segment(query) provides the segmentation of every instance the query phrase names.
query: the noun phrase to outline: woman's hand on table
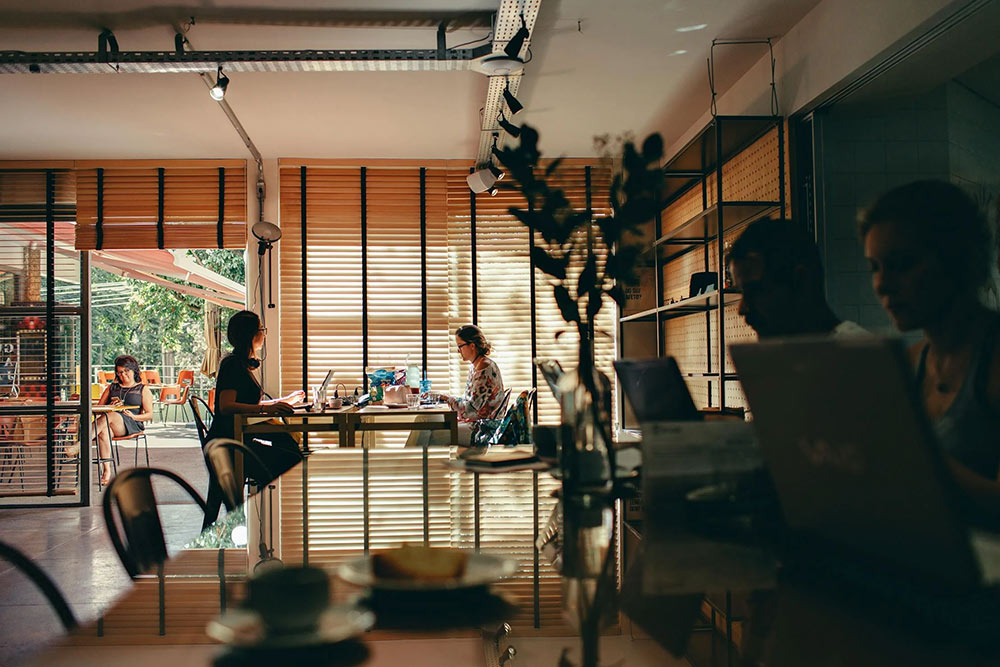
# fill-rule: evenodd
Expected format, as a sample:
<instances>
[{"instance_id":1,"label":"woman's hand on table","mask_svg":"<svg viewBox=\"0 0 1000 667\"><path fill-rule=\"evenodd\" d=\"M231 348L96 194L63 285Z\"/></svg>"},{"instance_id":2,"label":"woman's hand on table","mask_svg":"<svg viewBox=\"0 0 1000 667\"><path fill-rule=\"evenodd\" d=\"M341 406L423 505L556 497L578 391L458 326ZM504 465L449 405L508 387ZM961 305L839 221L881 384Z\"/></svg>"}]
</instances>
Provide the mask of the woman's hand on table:
<instances>
[{"instance_id":1,"label":"woman's hand on table","mask_svg":"<svg viewBox=\"0 0 1000 667\"><path fill-rule=\"evenodd\" d=\"M290 415L294 413L293 407L287 403L283 402L278 402L268 405L262 406L264 410L263 411L268 414L279 415Z\"/></svg>"},{"instance_id":2,"label":"woman's hand on table","mask_svg":"<svg viewBox=\"0 0 1000 667\"><path fill-rule=\"evenodd\" d=\"M304 401L306 394L304 390L299 389L292 392L285 397L284 397L278 401L293 405Z\"/></svg>"}]
</instances>

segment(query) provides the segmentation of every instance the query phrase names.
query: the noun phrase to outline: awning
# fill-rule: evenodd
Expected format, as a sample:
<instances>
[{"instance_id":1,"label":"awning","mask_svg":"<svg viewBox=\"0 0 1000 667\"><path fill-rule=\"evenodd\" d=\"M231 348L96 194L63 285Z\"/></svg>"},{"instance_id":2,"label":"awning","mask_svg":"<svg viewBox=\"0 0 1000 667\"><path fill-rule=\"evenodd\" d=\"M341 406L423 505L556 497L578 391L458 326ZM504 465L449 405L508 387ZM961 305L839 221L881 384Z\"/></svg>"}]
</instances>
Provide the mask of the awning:
<instances>
[{"instance_id":1,"label":"awning","mask_svg":"<svg viewBox=\"0 0 1000 667\"><path fill-rule=\"evenodd\" d=\"M172 250L144 249L140 250L114 250L90 251L92 265L117 275L154 283L179 293L201 298L224 307L240 310L245 309L246 291L244 286L204 267L186 255L186 250ZM25 242L45 243L45 225L37 223L6 223L5 227L11 235ZM56 224L55 250L58 254L75 258L79 252L74 246L73 228L71 224ZM65 262L58 262L57 268L59 280L74 283L78 281L78 272ZM173 278L197 284L199 287L174 283L166 278ZM17 273L17 267L0 267L0 270L11 270Z\"/></svg>"}]
</instances>

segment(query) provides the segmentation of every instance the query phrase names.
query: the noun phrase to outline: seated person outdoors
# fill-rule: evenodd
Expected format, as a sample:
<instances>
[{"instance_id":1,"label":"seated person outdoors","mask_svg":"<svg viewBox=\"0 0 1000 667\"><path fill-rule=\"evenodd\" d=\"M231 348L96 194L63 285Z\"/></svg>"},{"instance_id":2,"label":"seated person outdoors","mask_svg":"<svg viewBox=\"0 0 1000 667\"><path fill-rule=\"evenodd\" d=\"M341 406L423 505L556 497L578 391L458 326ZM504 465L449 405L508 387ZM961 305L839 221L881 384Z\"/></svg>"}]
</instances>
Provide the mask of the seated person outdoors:
<instances>
[{"instance_id":1,"label":"seated person outdoors","mask_svg":"<svg viewBox=\"0 0 1000 667\"><path fill-rule=\"evenodd\" d=\"M726 261L735 288L743 293L737 311L761 338L796 335L820 335L847 336L865 334L865 330L854 322L840 320L826 301L823 268L817 246L803 226L787 219L774 220L766 219L750 223L726 254Z\"/></svg>"},{"instance_id":2,"label":"seated person outdoors","mask_svg":"<svg viewBox=\"0 0 1000 667\"><path fill-rule=\"evenodd\" d=\"M217 438L234 438L234 414L261 413L278 416L293 414L292 403L302 399L305 393L299 390L287 396L272 400L262 400L263 390L254 373L260 365L259 353L264 343L266 330L262 328L260 320L256 313L249 311L239 311L231 317L227 326L227 338L234 350L221 360L217 376L213 423L207 434L207 441ZM262 444L260 437L245 436L244 443L257 454L269 471L262 471L249 457L244 460L246 475L260 483L265 484L302 461L298 443L288 433L276 433L263 436L271 444ZM209 510L217 514L222 497L210 489Z\"/></svg>"},{"instance_id":3,"label":"seated person outdoors","mask_svg":"<svg viewBox=\"0 0 1000 667\"><path fill-rule=\"evenodd\" d=\"M130 355L120 355L114 360L115 372L115 381L106 387L96 405L132 406L120 412L105 413L97 417L94 424L94 435L96 439L100 458L110 458L112 454L111 445L111 437L123 437L145 430L145 422L153 420L153 394L141 381L140 367L136 359ZM101 465L101 485L109 484L111 477L111 464L104 461ZM76 453L68 450L71 455Z\"/></svg>"},{"instance_id":4,"label":"seated person outdoors","mask_svg":"<svg viewBox=\"0 0 1000 667\"><path fill-rule=\"evenodd\" d=\"M503 402L504 388L500 371L495 361L488 356L492 350L492 345L478 326L464 325L456 330L455 343L463 361L469 362L470 366L465 391L462 397L455 397L444 394L435 394L456 411L459 423L458 444L466 447L471 443L472 425L476 420L493 417ZM406 446L439 445L450 445L450 434L442 430L432 431L412 431ZM423 420L432 418L428 415Z\"/></svg>"},{"instance_id":5,"label":"seated person outdoors","mask_svg":"<svg viewBox=\"0 0 1000 667\"><path fill-rule=\"evenodd\" d=\"M921 181L898 187L882 195L860 220L859 232L870 267L873 290L898 331L922 331L924 339L909 349L925 407L955 477L973 508L998 519L1000 511L1000 314L984 305L980 294L990 279L991 237L985 216L974 201L957 186L941 181Z\"/></svg>"}]
</instances>

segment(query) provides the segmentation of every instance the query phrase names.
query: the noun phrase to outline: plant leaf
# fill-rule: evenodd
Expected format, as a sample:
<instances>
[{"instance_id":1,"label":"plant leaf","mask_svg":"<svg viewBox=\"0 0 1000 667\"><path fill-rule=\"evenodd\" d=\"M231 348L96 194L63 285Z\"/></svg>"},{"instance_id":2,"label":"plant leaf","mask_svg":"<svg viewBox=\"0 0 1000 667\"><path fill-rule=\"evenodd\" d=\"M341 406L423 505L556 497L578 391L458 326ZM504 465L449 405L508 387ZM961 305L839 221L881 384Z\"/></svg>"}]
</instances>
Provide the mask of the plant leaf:
<instances>
[{"instance_id":1,"label":"plant leaf","mask_svg":"<svg viewBox=\"0 0 1000 667\"><path fill-rule=\"evenodd\" d=\"M642 150L642 156L648 162L653 162L658 160L662 157L664 147L662 138L659 133L653 133L647 137L643 143Z\"/></svg>"},{"instance_id":2,"label":"plant leaf","mask_svg":"<svg viewBox=\"0 0 1000 667\"><path fill-rule=\"evenodd\" d=\"M573 322L580 323L580 318L578 304L573 300L565 286L559 284L554 286L554 295L564 320L567 322Z\"/></svg>"},{"instance_id":3,"label":"plant leaf","mask_svg":"<svg viewBox=\"0 0 1000 667\"><path fill-rule=\"evenodd\" d=\"M565 280L566 276L566 268L568 261L568 257L554 257L548 253L542 246L532 245L530 249L531 258L538 269L547 274L559 280Z\"/></svg>"},{"instance_id":4,"label":"plant leaf","mask_svg":"<svg viewBox=\"0 0 1000 667\"><path fill-rule=\"evenodd\" d=\"M589 322L593 323L603 306L603 293L599 286L596 286L589 291L587 307L587 317Z\"/></svg>"},{"instance_id":5,"label":"plant leaf","mask_svg":"<svg viewBox=\"0 0 1000 667\"><path fill-rule=\"evenodd\" d=\"M620 308L624 309L626 300L624 289L620 284L616 284L609 290L607 292L612 299L617 303Z\"/></svg>"}]
</instances>

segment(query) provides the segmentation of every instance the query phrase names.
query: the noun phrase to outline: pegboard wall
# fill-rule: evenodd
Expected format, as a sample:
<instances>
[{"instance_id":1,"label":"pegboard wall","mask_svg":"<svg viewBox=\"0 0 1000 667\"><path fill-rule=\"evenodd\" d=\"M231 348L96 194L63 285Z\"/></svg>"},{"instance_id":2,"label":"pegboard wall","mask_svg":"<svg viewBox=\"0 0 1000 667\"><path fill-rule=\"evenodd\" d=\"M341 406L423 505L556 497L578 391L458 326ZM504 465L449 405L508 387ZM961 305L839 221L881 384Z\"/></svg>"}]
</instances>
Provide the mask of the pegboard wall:
<instances>
[{"instance_id":1,"label":"pegboard wall","mask_svg":"<svg viewBox=\"0 0 1000 667\"><path fill-rule=\"evenodd\" d=\"M724 201L777 201L780 197L779 136L777 127L761 137L722 165L722 189ZM664 353L675 357L683 373L690 374L718 371L718 310L704 314L695 314L667 320L663 323ZM690 276L697 271L718 271L718 241L711 242L662 264L661 281L663 304L689 297ZM716 204L716 176L715 171L673 202L662 214L662 229L665 233L689 220L704 208ZM722 312L727 349L730 344L756 340L756 335L739 314L738 302L726 305ZM697 406L706 407L718 405L718 378L686 377L688 385ZM740 383L728 380L725 384L726 407L745 408L746 404ZM732 243L742 231L738 229L723 235L724 246ZM725 356L725 373L734 373L735 369L727 352ZM661 252L668 253L674 251L664 248Z\"/></svg>"}]
</instances>

